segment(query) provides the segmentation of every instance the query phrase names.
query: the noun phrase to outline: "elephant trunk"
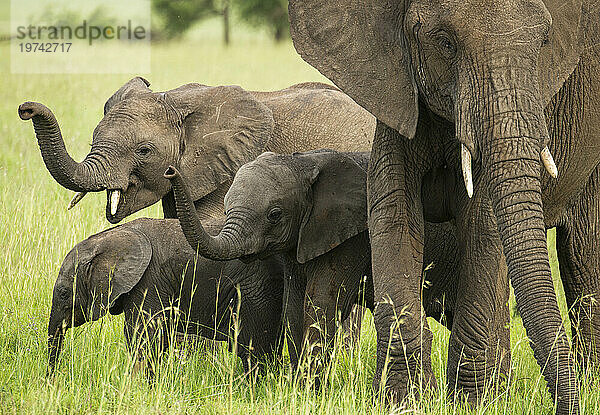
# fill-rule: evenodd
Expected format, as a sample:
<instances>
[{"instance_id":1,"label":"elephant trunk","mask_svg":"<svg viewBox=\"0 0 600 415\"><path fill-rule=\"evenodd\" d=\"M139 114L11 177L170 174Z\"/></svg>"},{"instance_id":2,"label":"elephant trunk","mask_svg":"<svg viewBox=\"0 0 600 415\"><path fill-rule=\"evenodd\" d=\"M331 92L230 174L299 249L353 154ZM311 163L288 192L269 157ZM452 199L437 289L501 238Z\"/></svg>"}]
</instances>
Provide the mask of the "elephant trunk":
<instances>
[{"instance_id":1,"label":"elephant trunk","mask_svg":"<svg viewBox=\"0 0 600 415\"><path fill-rule=\"evenodd\" d=\"M65 335L65 331L71 319L64 316L59 316L60 312L59 311L60 308L53 304L50 316L48 328L48 368L47 375L49 376L53 375L57 361L61 351Z\"/></svg>"},{"instance_id":2,"label":"elephant trunk","mask_svg":"<svg viewBox=\"0 0 600 415\"><path fill-rule=\"evenodd\" d=\"M58 123L52 111L42 104L33 102L27 102L20 105L18 110L20 118L24 120L32 120L38 142L45 165L55 180L65 188L78 192L102 191L106 186L104 182L105 177L104 170L101 165L101 159L90 153L81 164L76 162L68 155Z\"/></svg>"},{"instance_id":3,"label":"elephant trunk","mask_svg":"<svg viewBox=\"0 0 600 415\"><path fill-rule=\"evenodd\" d=\"M213 237L207 233L203 226L195 209L193 201L190 195L184 180L176 168L170 166L165 173L165 178L169 179L171 183L175 200L176 210L180 223L182 229L190 246L194 249L201 255L207 258L220 261L240 258L245 255L243 251L237 233L228 218L223 228L218 235Z\"/></svg>"},{"instance_id":4,"label":"elephant trunk","mask_svg":"<svg viewBox=\"0 0 600 415\"><path fill-rule=\"evenodd\" d=\"M548 139L548 134L534 70L507 65L511 59L506 57L496 69L489 69L485 78L479 78L471 91L481 88L482 93L472 105L470 114L462 114L459 119L477 119L478 123L467 126L457 126L457 131L471 131L476 138L484 174L482 182L487 185L507 263L510 280L514 289L517 304L536 359L541 368L551 393L557 402L557 413L565 414L578 413L578 392L570 347L563 325L554 289L549 262L541 192L541 173L540 154ZM466 148L472 144L459 136Z\"/></svg>"},{"instance_id":5,"label":"elephant trunk","mask_svg":"<svg viewBox=\"0 0 600 415\"><path fill-rule=\"evenodd\" d=\"M554 288L549 263L540 187L540 170L539 157L533 158L540 153L532 150L532 158L519 161L499 161L490 173L489 181L493 207L507 263L510 280L514 289L516 300L528 337L530 338L535 357L541 368L551 392L558 403L559 413L577 413L573 410L577 405L577 390L569 343L563 326ZM504 152L507 147L516 149L523 143L519 140L507 139L494 153L508 155Z\"/></svg>"}]
</instances>

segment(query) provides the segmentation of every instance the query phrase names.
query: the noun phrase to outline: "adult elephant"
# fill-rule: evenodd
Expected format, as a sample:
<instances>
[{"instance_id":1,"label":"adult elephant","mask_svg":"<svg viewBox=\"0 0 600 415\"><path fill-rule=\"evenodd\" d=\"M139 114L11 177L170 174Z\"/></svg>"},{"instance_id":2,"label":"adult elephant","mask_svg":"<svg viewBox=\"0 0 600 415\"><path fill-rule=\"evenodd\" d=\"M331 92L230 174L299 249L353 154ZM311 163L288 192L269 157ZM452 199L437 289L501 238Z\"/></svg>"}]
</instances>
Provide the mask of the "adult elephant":
<instances>
[{"instance_id":1,"label":"adult elephant","mask_svg":"<svg viewBox=\"0 0 600 415\"><path fill-rule=\"evenodd\" d=\"M380 384L383 366L387 366L387 387L400 397L405 396L408 377L419 367L427 380L433 381L429 356L424 354L432 340L419 298L424 217L457 218L459 244L464 252L463 281L482 286L479 298L463 298L483 310L495 294L491 282L503 268L503 253L520 312L536 358L557 402L557 413L579 413L578 394L570 350L553 290L544 229L557 225L562 275L570 308L577 298L597 295L599 255L597 245L598 183L600 152L589 152L600 145L598 44L600 40L598 5L595 0L509 0L501 2L432 0L364 1L354 0L292 0L289 7L293 41L300 55L378 118L369 173L369 223L372 245L378 342L375 384ZM489 345L484 343L462 351L454 347L465 333L453 332L448 356L463 355L475 364L455 368L465 387L475 382L479 364ZM573 313L586 347L594 354L592 333L600 327L596 302L574 307ZM439 178L447 200L432 211L426 204L430 195L421 195L423 178L446 164L455 174ZM466 316L475 331L489 332L490 326L479 318L481 310ZM393 325L394 315L405 309L402 324ZM557 155L559 178L556 167L550 151ZM580 312L588 304L591 317ZM550 174L542 173L540 158ZM406 289L406 275L413 288Z\"/></svg>"},{"instance_id":2,"label":"adult elephant","mask_svg":"<svg viewBox=\"0 0 600 415\"><path fill-rule=\"evenodd\" d=\"M375 127L375 118L334 87L319 83L303 83L275 92L251 92L236 86L207 86L199 84L188 84L166 92L152 92L146 79L136 77L121 87L104 105L104 117L94 130L91 150L82 162L77 163L67 153L57 121L49 109L38 103L27 102L18 107L21 119L32 119L43 159L50 173L59 184L78 193L70 205L77 203L86 192L107 191L106 217L109 222L117 223L130 214L162 200L165 217L176 217L170 183L162 175L169 165L177 166L192 183L194 204L202 218L223 216L223 197L239 167L265 151L289 153L326 147L344 151L364 151L369 149Z\"/></svg>"}]
</instances>

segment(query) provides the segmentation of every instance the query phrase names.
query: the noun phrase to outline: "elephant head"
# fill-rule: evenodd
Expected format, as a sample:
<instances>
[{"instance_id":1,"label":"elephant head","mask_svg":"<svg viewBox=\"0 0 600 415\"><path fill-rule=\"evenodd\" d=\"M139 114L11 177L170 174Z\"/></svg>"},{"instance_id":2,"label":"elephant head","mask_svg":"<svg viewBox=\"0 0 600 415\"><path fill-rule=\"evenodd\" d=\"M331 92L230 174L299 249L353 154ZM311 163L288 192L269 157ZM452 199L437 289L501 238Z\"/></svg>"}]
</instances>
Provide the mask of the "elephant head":
<instances>
[{"instance_id":1,"label":"elephant head","mask_svg":"<svg viewBox=\"0 0 600 415\"><path fill-rule=\"evenodd\" d=\"M549 140L544 109L573 71L583 48L598 43L598 18L591 12L593 0L510 0L501 2L438 0L334 0L291 0L289 6L292 37L299 54L381 121L411 140L416 133L420 109L429 111L453 123L462 158L462 170L469 197L475 191L489 192L518 305L538 362L542 366L551 391L559 397L559 405L563 410L574 401L563 397L576 396L572 367L564 358L570 355L565 339L556 342L557 333L561 332L561 319L555 300L548 259L541 193L541 160L550 174L555 177L558 173L548 147ZM473 189L471 162L481 165L481 189Z\"/></svg>"},{"instance_id":2,"label":"elephant head","mask_svg":"<svg viewBox=\"0 0 600 415\"><path fill-rule=\"evenodd\" d=\"M291 155L279 155L272 153L265 153L239 170L225 198L226 220L221 232L213 237L205 232L193 206L189 188L177 169L170 167L165 174L172 184L180 223L190 245L205 257L218 260L263 258L278 252L291 252L299 263L304 263L328 252L346 240L366 230L366 171L347 155L330 151L318 151Z\"/></svg>"},{"instance_id":3,"label":"elephant head","mask_svg":"<svg viewBox=\"0 0 600 415\"><path fill-rule=\"evenodd\" d=\"M211 87L192 83L163 93L152 93L147 80L138 77L129 81L108 99L104 107L104 117L94 130L91 151L81 163L75 162L67 153L57 121L50 110L41 104L28 102L18 107L21 119L32 119L43 159L49 171L58 183L69 189L80 193L74 200L75 204L86 192L107 190L106 218L112 223L117 223L125 217L158 201L170 192L170 184L162 175L169 165L177 165L192 183L194 201L215 190L219 185L231 179L239 167L259 154L271 136L274 121L271 111L248 92L237 86Z\"/></svg>"},{"instance_id":4,"label":"elephant head","mask_svg":"<svg viewBox=\"0 0 600 415\"><path fill-rule=\"evenodd\" d=\"M49 373L52 373L60 352L66 329L79 326L87 321L96 321L107 313L116 314L123 312L122 297L136 286L144 274L151 260L152 250L149 239L141 232L116 228L95 235L77 244L66 256L61 266L54 288L48 330Z\"/></svg>"}]
</instances>

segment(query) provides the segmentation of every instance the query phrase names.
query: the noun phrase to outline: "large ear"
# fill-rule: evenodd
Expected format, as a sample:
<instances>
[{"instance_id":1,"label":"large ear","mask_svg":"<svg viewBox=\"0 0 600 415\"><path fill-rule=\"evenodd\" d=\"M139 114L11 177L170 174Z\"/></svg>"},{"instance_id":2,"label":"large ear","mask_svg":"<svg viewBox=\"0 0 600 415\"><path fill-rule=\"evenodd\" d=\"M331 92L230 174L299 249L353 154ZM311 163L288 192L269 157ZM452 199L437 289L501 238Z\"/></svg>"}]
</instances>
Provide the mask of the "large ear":
<instances>
[{"instance_id":1,"label":"large ear","mask_svg":"<svg viewBox=\"0 0 600 415\"><path fill-rule=\"evenodd\" d=\"M121 227L117 227L95 235L78 245L80 251L75 253L80 268L85 267L86 285L91 296L90 315L92 320L97 319L108 310L113 314L118 314L123 311L119 300L122 295L128 293L139 281L148 267L152 254L151 244L147 237L142 233Z\"/></svg>"},{"instance_id":2,"label":"large ear","mask_svg":"<svg viewBox=\"0 0 600 415\"><path fill-rule=\"evenodd\" d=\"M331 80L343 91L380 120L406 137L413 138L418 120L418 94L411 68L409 52L401 31L408 2L404 0L393 1L383 0L289 0L289 12L292 38L296 49L302 58Z\"/></svg>"},{"instance_id":3,"label":"large ear","mask_svg":"<svg viewBox=\"0 0 600 415\"><path fill-rule=\"evenodd\" d=\"M145 79L141 77L135 77L129 81L116 91L106 102L104 106L104 115L106 115L114 105L118 102L131 97L138 94L145 93L149 93L153 91L149 88L150 82Z\"/></svg>"},{"instance_id":4,"label":"large ear","mask_svg":"<svg viewBox=\"0 0 600 415\"><path fill-rule=\"evenodd\" d=\"M331 152L315 152L294 155L311 160L314 164L308 178L311 182L312 208L305 215L300 227L297 250L297 259L300 263L304 263L331 250L350 238L367 229L366 175L366 171L349 157L341 153Z\"/></svg>"},{"instance_id":5,"label":"large ear","mask_svg":"<svg viewBox=\"0 0 600 415\"><path fill-rule=\"evenodd\" d=\"M577 65L585 42L584 27L583 3L588 0L543 0L552 18L552 25L547 44L541 50L538 65L539 85L543 101L545 106L558 91Z\"/></svg>"},{"instance_id":6,"label":"large ear","mask_svg":"<svg viewBox=\"0 0 600 415\"><path fill-rule=\"evenodd\" d=\"M271 110L248 92L237 86L224 86L212 87L196 84L190 84L166 93L166 98L172 102L175 109L181 114L183 121L183 141L179 170L187 179L192 199L197 200L212 192L224 182L232 180L239 168L244 164L253 160L262 152L273 132L274 122Z\"/></svg>"}]
</instances>

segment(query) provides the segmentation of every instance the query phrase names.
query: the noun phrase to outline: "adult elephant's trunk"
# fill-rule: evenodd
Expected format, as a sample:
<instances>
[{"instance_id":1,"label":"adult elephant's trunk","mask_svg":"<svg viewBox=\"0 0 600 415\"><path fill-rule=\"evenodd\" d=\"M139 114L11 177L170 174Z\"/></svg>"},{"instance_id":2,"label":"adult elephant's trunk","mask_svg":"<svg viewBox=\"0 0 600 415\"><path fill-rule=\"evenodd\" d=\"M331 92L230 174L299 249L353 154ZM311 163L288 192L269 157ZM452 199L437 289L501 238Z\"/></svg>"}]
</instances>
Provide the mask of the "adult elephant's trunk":
<instances>
[{"instance_id":1,"label":"adult elephant's trunk","mask_svg":"<svg viewBox=\"0 0 600 415\"><path fill-rule=\"evenodd\" d=\"M204 228L196 212L193 201L186 186L185 182L176 168L170 166L165 173L165 178L169 179L171 183L175 200L177 214L182 229L190 246L201 255L207 258L215 260L228 260L240 258L245 255L242 249L242 242L237 231L238 227L233 224L231 219L228 218L221 232L216 236L209 235Z\"/></svg>"},{"instance_id":2,"label":"adult elephant's trunk","mask_svg":"<svg viewBox=\"0 0 600 415\"><path fill-rule=\"evenodd\" d=\"M92 152L80 163L75 162L67 153L58 122L50 109L40 103L30 102L24 102L18 109L20 118L24 120L32 120L38 142L45 165L51 174L58 183L68 189L78 192L100 191L106 188L104 169L101 165L101 159Z\"/></svg>"},{"instance_id":3,"label":"adult elephant's trunk","mask_svg":"<svg viewBox=\"0 0 600 415\"><path fill-rule=\"evenodd\" d=\"M470 131L480 154L484 177L483 183L487 183L507 263L510 280L513 286L518 307L536 359L541 367L551 393L557 401L557 413L565 414L578 413L578 391L569 343L565 333L554 290L549 262L541 193L540 176L541 172L540 153L546 144L548 136L535 72L535 61L531 67L515 66L512 58L506 56L498 60L500 65L483 70L485 77L471 77L471 99L458 115L458 121L467 122L474 119L470 126L457 125L458 136L469 147L468 137L463 136L464 131ZM520 66L527 61L527 57L519 57ZM482 188L475 191L487 191Z\"/></svg>"}]
</instances>

